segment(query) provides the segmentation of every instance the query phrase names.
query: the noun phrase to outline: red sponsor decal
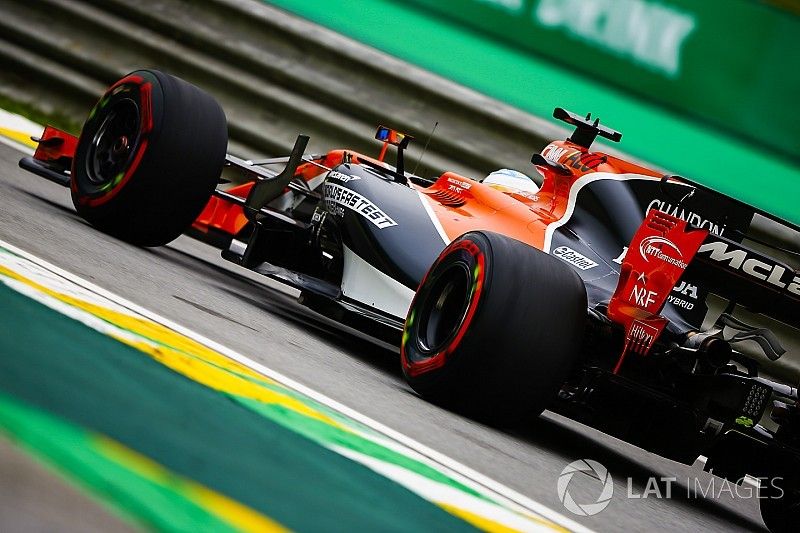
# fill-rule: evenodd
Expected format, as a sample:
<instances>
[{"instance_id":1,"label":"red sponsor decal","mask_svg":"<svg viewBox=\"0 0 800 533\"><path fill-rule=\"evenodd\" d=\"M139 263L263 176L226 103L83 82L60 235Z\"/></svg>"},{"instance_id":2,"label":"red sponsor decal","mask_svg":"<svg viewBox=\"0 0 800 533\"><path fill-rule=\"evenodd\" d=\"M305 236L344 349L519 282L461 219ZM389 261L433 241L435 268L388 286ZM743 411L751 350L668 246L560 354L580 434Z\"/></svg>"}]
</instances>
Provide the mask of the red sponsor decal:
<instances>
[{"instance_id":1,"label":"red sponsor decal","mask_svg":"<svg viewBox=\"0 0 800 533\"><path fill-rule=\"evenodd\" d=\"M631 350L644 356L648 353L668 322L659 314L671 292L708 234L705 229L689 229L687 222L656 210L651 209L630 243L627 254L622 262L619 282L609 305L609 317L626 328L626 345L614 371L618 371L626 353Z\"/></svg>"}]
</instances>

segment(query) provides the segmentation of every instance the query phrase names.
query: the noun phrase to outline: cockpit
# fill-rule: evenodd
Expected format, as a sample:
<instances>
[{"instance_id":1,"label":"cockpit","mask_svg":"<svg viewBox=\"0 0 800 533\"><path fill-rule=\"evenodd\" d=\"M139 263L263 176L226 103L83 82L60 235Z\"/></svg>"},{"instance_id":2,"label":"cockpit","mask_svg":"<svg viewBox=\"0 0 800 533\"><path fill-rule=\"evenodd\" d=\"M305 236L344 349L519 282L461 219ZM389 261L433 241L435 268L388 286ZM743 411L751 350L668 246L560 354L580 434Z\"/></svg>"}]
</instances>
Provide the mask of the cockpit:
<instances>
[{"instance_id":1,"label":"cockpit","mask_svg":"<svg viewBox=\"0 0 800 533\"><path fill-rule=\"evenodd\" d=\"M487 175L482 182L483 183L503 192L516 192L521 191L532 194L539 193L539 185L529 176L521 172L510 169L499 169Z\"/></svg>"}]
</instances>

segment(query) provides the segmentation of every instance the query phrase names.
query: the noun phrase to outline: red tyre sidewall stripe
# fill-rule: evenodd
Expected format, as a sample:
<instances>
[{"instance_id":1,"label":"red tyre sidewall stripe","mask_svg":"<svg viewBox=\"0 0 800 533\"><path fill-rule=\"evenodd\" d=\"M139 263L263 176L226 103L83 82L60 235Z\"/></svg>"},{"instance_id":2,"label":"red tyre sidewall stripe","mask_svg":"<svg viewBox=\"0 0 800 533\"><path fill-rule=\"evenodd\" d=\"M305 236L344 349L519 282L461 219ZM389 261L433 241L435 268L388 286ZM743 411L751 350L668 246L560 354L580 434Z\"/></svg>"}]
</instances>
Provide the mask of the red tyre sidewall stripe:
<instances>
[{"instance_id":1,"label":"red tyre sidewall stripe","mask_svg":"<svg viewBox=\"0 0 800 533\"><path fill-rule=\"evenodd\" d=\"M126 77L119 80L106 91L106 95L108 95L114 91L117 88L125 84L143 85L144 80L141 76L135 75L130 75Z\"/></svg>"},{"instance_id":2,"label":"red tyre sidewall stripe","mask_svg":"<svg viewBox=\"0 0 800 533\"><path fill-rule=\"evenodd\" d=\"M119 193L138 167L141 160L147 148L147 139L141 139L137 152L133 161L127 172L126 172L121 181L105 194L102 196L91 198L86 201L86 204L90 206L97 206L106 203Z\"/></svg>"},{"instance_id":3,"label":"red tyre sidewall stripe","mask_svg":"<svg viewBox=\"0 0 800 533\"><path fill-rule=\"evenodd\" d=\"M99 196L84 199L85 204L91 206L99 206L111 200L121 191L137 169L147 149L148 143L148 136L153 128L152 97L152 84L139 76L129 76L119 81L111 87L104 98L113 94L116 89L126 84L139 85L140 105L140 118L141 138L134 159L121 180L108 191ZM73 179L72 188L76 192L76 186Z\"/></svg>"},{"instance_id":4,"label":"red tyre sidewall stripe","mask_svg":"<svg viewBox=\"0 0 800 533\"><path fill-rule=\"evenodd\" d=\"M442 367L452 353L461 343L476 313L483 290L485 278L485 255L476 244L469 240L464 239L452 243L442 257L446 257L460 250L465 250L474 258L476 270L473 274L473 285L471 289L470 302L466 313L452 341L443 349L425 360L417 362L410 361L406 354L406 343L408 339L406 334L401 345L401 361L404 368L409 375L414 377ZM410 309L414 309L417 302L416 295ZM427 273L420 286L424 285L427 279ZM406 327L406 333L409 327L407 322Z\"/></svg>"}]
</instances>

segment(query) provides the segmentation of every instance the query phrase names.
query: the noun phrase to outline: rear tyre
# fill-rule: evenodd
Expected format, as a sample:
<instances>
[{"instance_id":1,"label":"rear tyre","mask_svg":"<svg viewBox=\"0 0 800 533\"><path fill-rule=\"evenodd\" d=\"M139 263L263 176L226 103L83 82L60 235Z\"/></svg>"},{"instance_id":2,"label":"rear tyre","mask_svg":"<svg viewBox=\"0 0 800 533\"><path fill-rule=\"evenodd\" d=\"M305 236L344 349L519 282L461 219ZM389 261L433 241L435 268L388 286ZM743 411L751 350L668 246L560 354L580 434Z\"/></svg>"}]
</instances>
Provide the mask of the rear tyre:
<instances>
[{"instance_id":1,"label":"rear tyre","mask_svg":"<svg viewBox=\"0 0 800 533\"><path fill-rule=\"evenodd\" d=\"M451 243L440 255L419 287L407 317L401 350L403 372L410 386L424 398L493 423L506 424L518 423L541 413L554 399L578 359L586 320L587 296L582 280L572 269L558 260L517 240L492 232L470 232Z\"/></svg>"},{"instance_id":2,"label":"rear tyre","mask_svg":"<svg viewBox=\"0 0 800 533\"><path fill-rule=\"evenodd\" d=\"M137 245L156 246L166 244L188 229L208 201L218 181L224 164L227 147L227 128L225 114L214 98L198 88L178 78L153 70L140 70L130 74L113 85L96 104L82 130L73 162L71 187L73 202L79 215L100 230Z\"/></svg>"}]
</instances>

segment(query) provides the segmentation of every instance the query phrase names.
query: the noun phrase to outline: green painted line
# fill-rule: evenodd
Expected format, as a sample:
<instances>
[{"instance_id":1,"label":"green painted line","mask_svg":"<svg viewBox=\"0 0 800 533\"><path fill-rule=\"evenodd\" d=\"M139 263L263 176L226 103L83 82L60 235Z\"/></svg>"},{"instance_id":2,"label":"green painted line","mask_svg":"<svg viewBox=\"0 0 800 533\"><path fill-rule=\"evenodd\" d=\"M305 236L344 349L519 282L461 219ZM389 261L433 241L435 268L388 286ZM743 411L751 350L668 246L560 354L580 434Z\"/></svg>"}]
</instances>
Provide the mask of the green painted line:
<instances>
[{"instance_id":1,"label":"green painted line","mask_svg":"<svg viewBox=\"0 0 800 533\"><path fill-rule=\"evenodd\" d=\"M416 460L359 435L305 416L277 404L267 404L244 398L233 396L236 401L240 402L250 409L308 438L325 446L337 446L398 466L436 482L440 483L487 501L492 501L481 494L422 462Z\"/></svg>"},{"instance_id":2,"label":"green painted line","mask_svg":"<svg viewBox=\"0 0 800 533\"><path fill-rule=\"evenodd\" d=\"M345 430L311 418L278 404L265 403L229 393L230 398L247 408L283 426L327 447L340 446L406 469L436 482L444 484L466 493L487 501L492 501L482 494L434 468L424 463L380 444L361 434L369 435L375 438L382 438L379 434L370 428L344 416L330 408L290 389L259 378L229 369L182 351L174 345L160 341L152 336L146 336L152 343L178 351L191 358L210 365L222 371L227 372L265 388L298 400L338 422L349 429L357 432ZM107 324L116 325L112 322L104 320Z\"/></svg>"},{"instance_id":3,"label":"green painted line","mask_svg":"<svg viewBox=\"0 0 800 533\"><path fill-rule=\"evenodd\" d=\"M73 424L108 437L164 466L176 475L190 479L239 502L295 530L393 530L430 529L447 531L474 530L471 526L387 478L243 406L231 398L180 375L134 349L67 317L0 284L0 392ZM127 513L138 513L142 510L127 508Z\"/></svg>"},{"instance_id":4,"label":"green painted line","mask_svg":"<svg viewBox=\"0 0 800 533\"><path fill-rule=\"evenodd\" d=\"M623 151L694 180L800 225L800 212L796 200L800 195L800 170L797 165L772 153L759 149L709 126L689 120L541 58L526 53L445 19L432 16L403 2L388 0L339 0L334 9L327 0L268 0L268 2L402 59L536 115L550 119L553 108L559 105L580 113L592 112L612 127L624 132Z\"/></svg>"},{"instance_id":5,"label":"green painted line","mask_svg":"<svg viewBox=\"0 0 800 533\"><path fill-rule=\"evenodd\" d=\"M96 445L96 436L76 426L17 401L8 396L0 394L0 431L6 434L18 445L64 475L71 481L98 497L113 511L122 512L123 519L136 521L146 527L163 531L173 530L192 531L234 531L230 526L176 490L179 482L174 478L166 482L150 479L106 456Z\"/></svg>"},{"instance_id":6,"label":"green painted line","mask_svg":"<svg viewBox=\"0 0 800 533\"><path fill-rule=\"evenodd\" d=\"M227 368L183 350L175 343L165 342L154 335L123 328L131 335L143 337L153 344L176 351L202 364L206 364L264 388L297 400L341 424L347 429L338 428L322 421L316 420L281 405L261 402L233 394L227 395L245 407L283 426L327 447L340 446L403 468L436 482L441 483L481 499L494 502L482 494L423 462L419 461L385 446L375 441L386 438L364 424L359 423L316 401L272 381ZM121 326L106 318L98 317L108 325L119 328Z\"/></svg>"},{"instance_id":7,"label":"green painted line","mask_svg":"<svg viewBox=\"0 0 800 533\"><path fill-rule=\"evenodd\" d=\"M227 395L250 410L266 417L283 426L327 447L340 446L383 461L399 466L436 482L444 484L466 493L487 501L493 501L482 494L434 468L422 462L375 442L375 439L384 438L372 429L349 418L330 408L299 393L270 381L227 368L196 356L181 349L175 344L164 342L153 335L127 330L131 335L142 336L155 345L177 351L201 364L208 364L221 371L229 373L264 388L293 398L345 426L348 430L342 429L304 415L278 404L270 404L231 394ZM109 326L120 327L112 321L98 316Z\"/></svg>"}]
</instances>

